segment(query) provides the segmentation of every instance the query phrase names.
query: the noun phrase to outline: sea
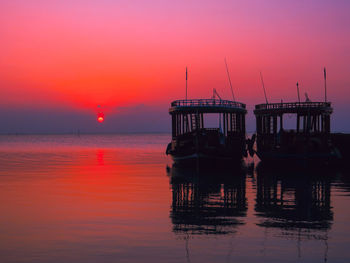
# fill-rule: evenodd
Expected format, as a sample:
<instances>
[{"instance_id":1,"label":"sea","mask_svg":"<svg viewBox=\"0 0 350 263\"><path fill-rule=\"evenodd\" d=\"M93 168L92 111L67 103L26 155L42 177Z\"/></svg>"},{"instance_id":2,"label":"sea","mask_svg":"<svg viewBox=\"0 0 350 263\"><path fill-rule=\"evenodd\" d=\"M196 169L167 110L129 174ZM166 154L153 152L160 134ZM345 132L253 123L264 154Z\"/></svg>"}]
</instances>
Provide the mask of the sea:
<instances>
[{"instance_id":1,"label":"sea","mask_svg":"<svg viewBox=\"0 0 350 263\"><path fill-rule=\"evenodd\" d=\"M170 134L76 134L72 135L0 135L0 262L66 263L113 262L276 262L350 262L350 169L343 167L319 168L312 169L289 167L264 167L257 158L247 158L241 168L230 167L201 170L174 165L170 157L164 153L171 138Z\"/></svg>"}]
</instances>

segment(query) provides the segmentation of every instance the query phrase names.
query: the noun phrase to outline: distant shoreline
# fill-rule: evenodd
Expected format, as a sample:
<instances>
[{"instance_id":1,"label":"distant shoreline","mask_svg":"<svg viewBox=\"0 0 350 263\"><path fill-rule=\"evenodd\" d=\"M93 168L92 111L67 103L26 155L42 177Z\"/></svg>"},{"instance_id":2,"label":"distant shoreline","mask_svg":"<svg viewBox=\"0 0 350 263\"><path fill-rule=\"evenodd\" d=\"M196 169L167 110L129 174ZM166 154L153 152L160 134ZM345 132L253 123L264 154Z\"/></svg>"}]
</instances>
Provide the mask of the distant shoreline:
<instances>
[{"instance_id":1,"label":"distant shoreline","mask_svg":"<svg viewBox=\"0 0 350 263\"><path fill-rule=\"evenodd\" d=\"M56 133L48 133L50 132L44 133L0 133L0 136L20 136L39 135L135 135L154 134L171 134L171 131L167 132L158 131L146 132L141 131L139 132L102 132L98 133L90 132L76 132ZM331 133L350 133L350 131L331 131ZM247 131L247 134L250 135L256 132L254 131Z\"/></svg>"},{"instance_id":2,"label":"distant shoreline","mask_svg":"<svg viewBox=\"0 0 350 263\"><path fill-rule=\"evenodd\" d=\"M154 134L171 134L171 132L161 132L157 131L155 132L106 132L96 133L90 132L92 133L87 132L83 132L77 133L78 132L56 133L0 133L0 136L13 136L32 135L131 135Z\"/></svg>"}]
</instances>

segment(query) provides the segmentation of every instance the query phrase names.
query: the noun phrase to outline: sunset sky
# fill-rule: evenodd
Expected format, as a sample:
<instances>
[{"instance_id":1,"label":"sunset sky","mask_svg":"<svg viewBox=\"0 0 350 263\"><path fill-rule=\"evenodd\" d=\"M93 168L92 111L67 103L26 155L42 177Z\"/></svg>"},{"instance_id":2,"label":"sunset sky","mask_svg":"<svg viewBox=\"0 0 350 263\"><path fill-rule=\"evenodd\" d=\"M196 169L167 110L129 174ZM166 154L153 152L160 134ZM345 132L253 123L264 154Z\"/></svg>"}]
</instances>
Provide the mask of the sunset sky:
<instances>
[{"instance_id":1,"label":"sunset sky","mask_svg":"<svg viewBox=\"0 0 350 263\"><path fill-rule=\"evenodd\" d=\"M332 131L350 131L349 113L350 108L350 0L303 0L287 1L279 0L211 1L203 0L151 1L85 0L0 0L0 117L2 121L0 133L71 132L125 132L170 131L169 105L172 100L181 99L185 97L185 67L189 68L189 98L209 98L214 87L224 99L232 99L223 59L227 59L236 99L248 105L248 131L255 131L254 117L252 111L255 104L265 102L258 72L262 71L269 101L297 101L296 82L300 83L301 94L307 92L312 101L324 100L323 77L323 67L327 68L328 97L334 107ZM96 119L99 104L105 115L105 123L99 124Z\"/></svg>"}]
</instances>

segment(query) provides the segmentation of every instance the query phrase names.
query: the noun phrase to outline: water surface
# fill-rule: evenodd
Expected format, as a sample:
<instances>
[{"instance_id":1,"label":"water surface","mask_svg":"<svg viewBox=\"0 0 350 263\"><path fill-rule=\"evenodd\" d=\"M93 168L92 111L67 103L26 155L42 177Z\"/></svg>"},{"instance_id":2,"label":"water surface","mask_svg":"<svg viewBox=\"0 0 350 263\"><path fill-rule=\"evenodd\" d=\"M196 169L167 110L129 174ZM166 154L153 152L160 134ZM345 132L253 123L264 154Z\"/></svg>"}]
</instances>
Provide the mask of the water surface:
<instances>
[{"instance_id":1,"label":"water surface","mask_svg":"<svg viewBox=\"0 0 350 263\"><path fill-rule=\"evenodd\" d=\"M312 171L284 169L272 170L261 166L244 169L229 169L214 171L197 171L172 166L172 162L165 154L165 148L170 139L169 134L135 134L131 135L40 135L0 136L0 262L263 262L348 262L350 255L348 247L350 240L350 213L348 208L350 200L350 173L343 169L318 170Z\"/></svg>"}]
</instances>

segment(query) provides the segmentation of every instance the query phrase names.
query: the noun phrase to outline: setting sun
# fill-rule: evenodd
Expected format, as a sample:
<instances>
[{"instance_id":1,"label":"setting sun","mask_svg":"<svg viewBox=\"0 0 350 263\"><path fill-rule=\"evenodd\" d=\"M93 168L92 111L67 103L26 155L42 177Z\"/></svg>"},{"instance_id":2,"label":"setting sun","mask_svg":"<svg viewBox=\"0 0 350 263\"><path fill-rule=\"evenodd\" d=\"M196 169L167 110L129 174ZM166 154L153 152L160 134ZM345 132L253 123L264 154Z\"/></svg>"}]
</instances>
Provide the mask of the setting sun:
<instances>
[{"instance_id":1,"label":"setting sun","mask_svg":"<svg viewBox=\"0 0 350 263\"><path fill-rule=\"evenodd\" d=\"M104 113L100 112L99 112L97 116L97 121L101 123L104 121Z\"/></svg>"}]
</instances>

